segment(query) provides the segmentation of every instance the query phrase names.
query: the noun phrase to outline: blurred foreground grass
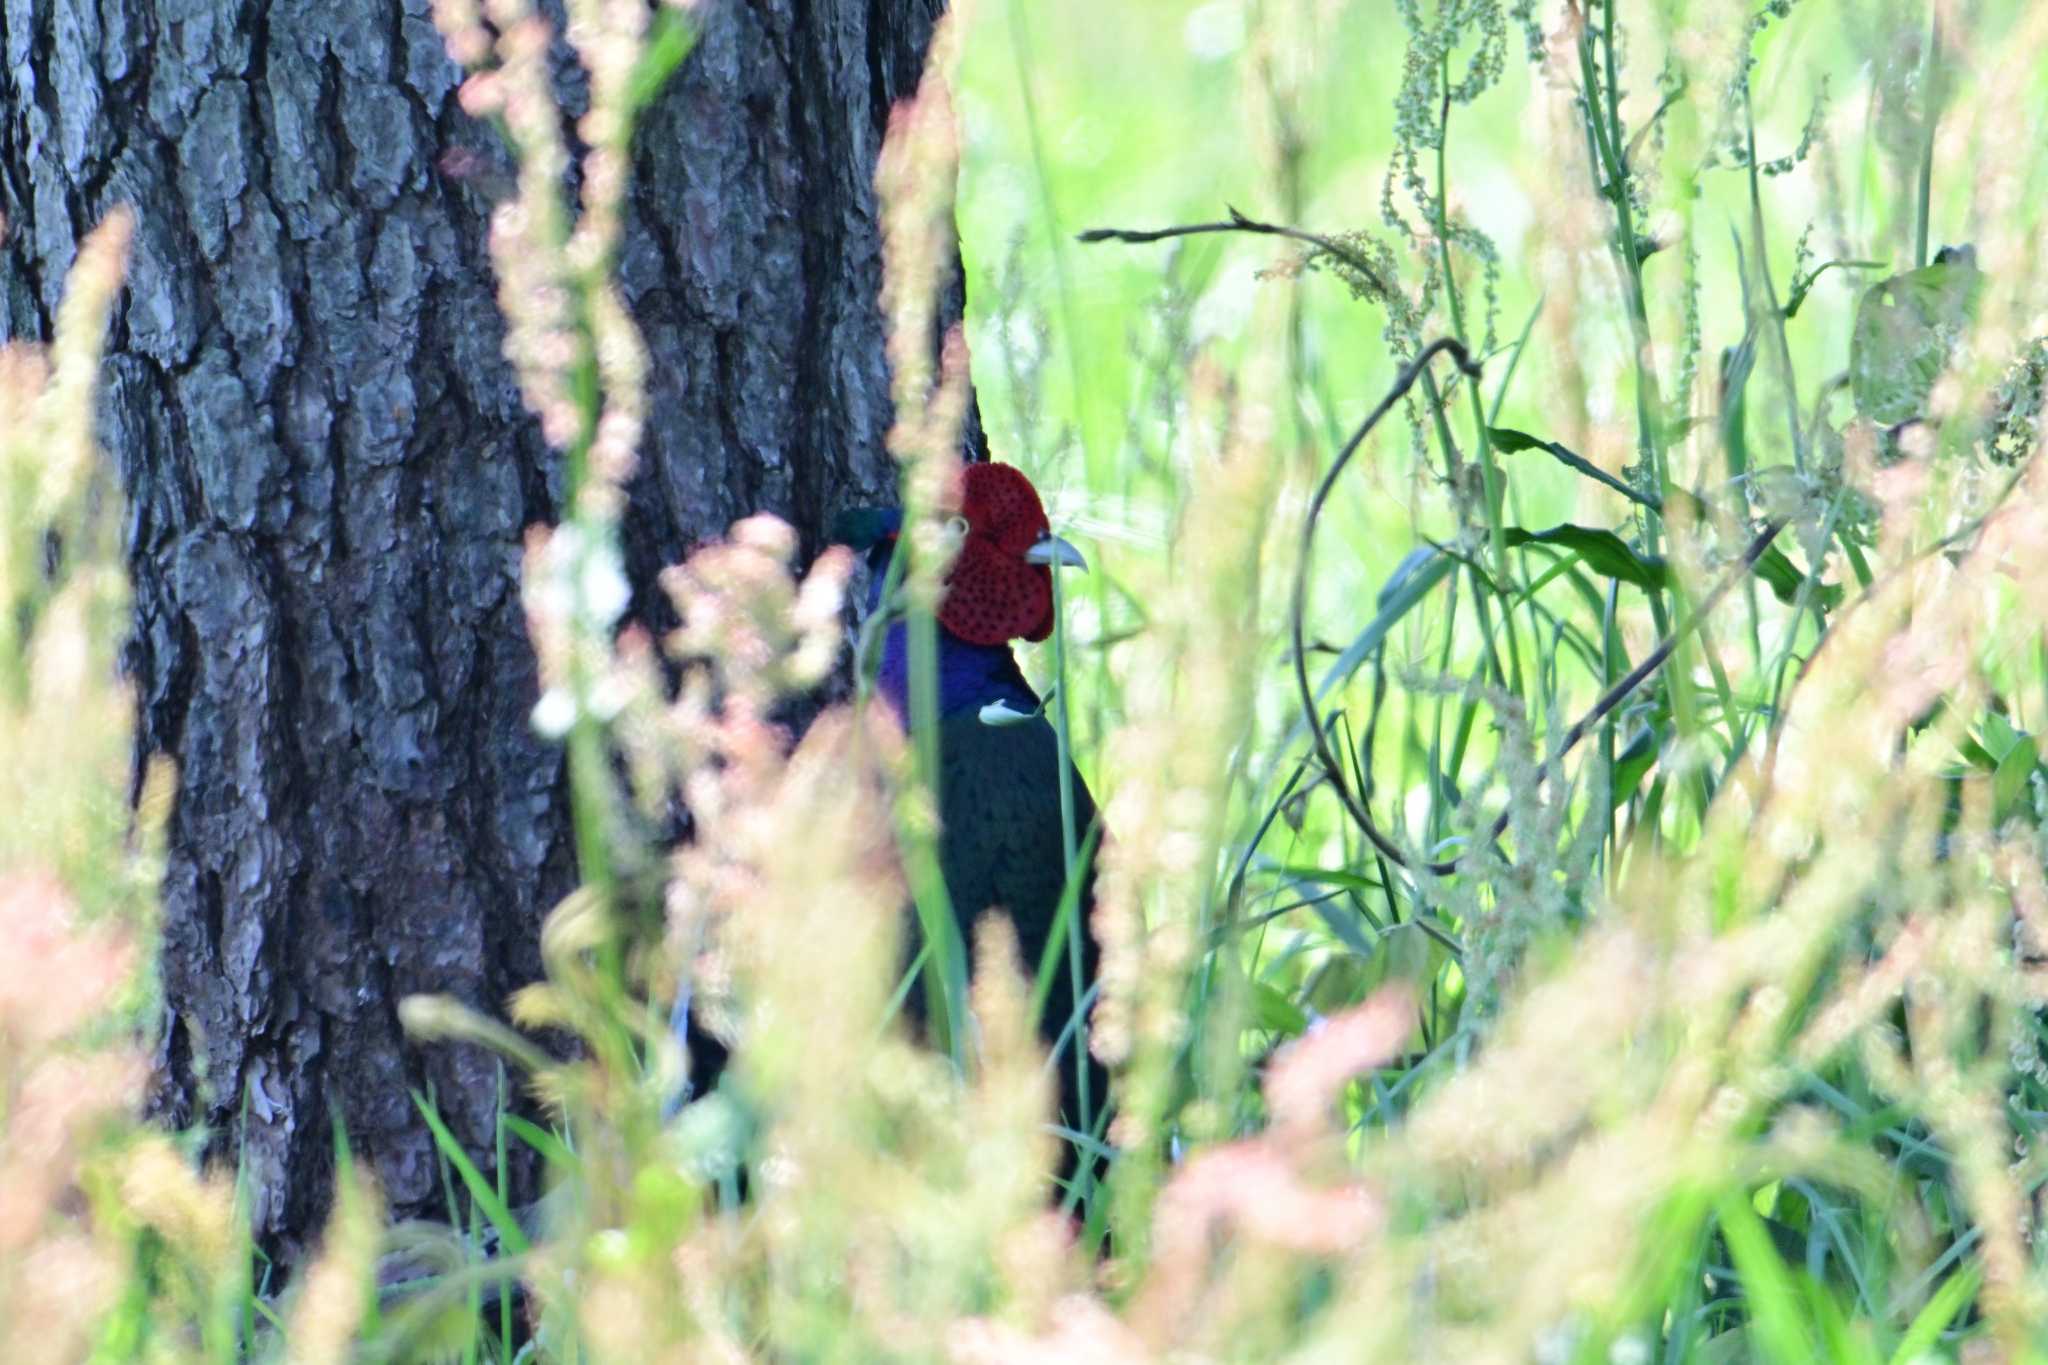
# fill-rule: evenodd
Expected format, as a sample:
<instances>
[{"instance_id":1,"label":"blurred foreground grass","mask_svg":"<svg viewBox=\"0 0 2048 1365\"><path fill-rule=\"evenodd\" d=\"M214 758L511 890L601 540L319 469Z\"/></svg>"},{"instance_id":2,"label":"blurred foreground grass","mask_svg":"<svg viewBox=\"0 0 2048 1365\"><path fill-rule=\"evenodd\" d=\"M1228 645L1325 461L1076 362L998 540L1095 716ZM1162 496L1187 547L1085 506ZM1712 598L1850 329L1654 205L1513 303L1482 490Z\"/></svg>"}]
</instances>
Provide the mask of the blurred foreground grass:
<instances>
[{"instance_id":1,"label":"blurred foreground grass","mask_svg":"<svg viewBox=\"0 0 2048 1365\"><path fill-rule=\"evenodd\" d=\"M322 1257L282 1302L262 1285L225 1174L199 1175L122 1109L139 1084L122 994L147 943L152 813L126 814L125 701L109 679L122 602L104 476L88 458L95 338L114 287L126 220L109 223L82 257L50 355L0 354L0 708L13 808L43 813L0 830L0 875L18 978L0 995L0 1359L2030 1360L2048 1355L2048 1278L2036 1248L2048 958L2048 486L2036 460L2048 351L2040 157L2048 13L2022 6L983 3L937 43L933 77L897 120L883 176L912 618L930 612L966 349L923 355L960 167L976 381L998 452L1051 489L1056 523L1091 546L1055 652L1076 749L1110 830L1096 928L1106 948L1093 1034L1114 1067L1118 1154L1071 1224L1048 1205L1050 1100L1009 935L985 924L973 943L972 1028L943 1056L889 1023L905 898L896 850L929 837L917 746L861 711L829 712L794 750L765 722L832 666L848 562L829 555L798 578L792 536L770 518L739 526L664 583L687 624L660 647L578 588L615 569L647 358L606 273L630 131L681 30L573 33L601 114L584 127L585 191L574 211L541 46L437 11L529 171L491 243L527 398L572 470L562 525L530 541L525 596L549 706L570 755L585 886L549 918L548 978L511 1005L516 1026L569 1029L585 1046L566 1063L445 1001L410 1002L409 1027L486 1042L546 1100L547 1127L505 1116L555 1182L539 1217L515 1217L491 1173L449 1147L452 1233L383 1231L374 1188L347 1180ZM611 874L627 805L683 792L697 836L671 863L665 944L633 943ZM667 1113L682 1064L662 1003L688 981L735 1044L734 1085ZM1439 360L1361 447L1320 516L1312 558L1301 549L1312 486L1397 371L1439 337L1469 349L1478 381ZM1093 226L1150 229L1226 219L1229 205L1314 240L1235 231L1081 246ZM1336 769L1324 767L1298 699L1287 609L1301 573L1306 675ZM1572 724L1663 639L1680 642L1565 754ZM395 1239L434 1273L379 1293L374 1268Z\"/></svg>"}]
</instances>

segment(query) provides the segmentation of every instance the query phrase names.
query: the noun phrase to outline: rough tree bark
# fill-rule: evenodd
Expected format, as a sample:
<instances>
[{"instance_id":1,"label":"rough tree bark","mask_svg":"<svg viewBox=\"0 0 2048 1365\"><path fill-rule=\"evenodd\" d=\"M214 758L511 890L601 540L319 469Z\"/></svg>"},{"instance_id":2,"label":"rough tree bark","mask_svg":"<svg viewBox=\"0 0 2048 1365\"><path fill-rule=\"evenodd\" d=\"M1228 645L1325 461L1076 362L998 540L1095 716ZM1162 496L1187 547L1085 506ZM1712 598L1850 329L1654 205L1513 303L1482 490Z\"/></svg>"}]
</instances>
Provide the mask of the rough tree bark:
<instances>
[{"instance_id":1,"label":"rough tree bark","mask_svg":"<svg viewBox=\"0 0 2048 1365\"><path fill-rule=\"evenodd\" d=\"M288 1261L306 1246L327 1204L335 1110L400 1214L439 1212L436 1164L407 1092L431 1085L456 1134L487 1154L497 1096L494 1066L474 1050L410 1047L396 1024L395 1002L412 991L446 992L490 1010L538 971L537 924L572 882L559 753L528 729L536 683L516 591L523 528L554 519L560 474L524 413L505 363L482 236L492 178L454 169L506 163L493 134L464 117L425 0L6 0L0 7L0 336L45 337L75 242L117 201L140 211L129 289L114 324L101 431L123 474L138 618L127 658L139 695L138 756L161 750L181 764L163 909L163 979L169 1007L159 1088L166 1118L211 1126L219 1152L246 1160L259 1234ZM623 278L655 360L650 431L626 536L638 583L737 516L765 507L792 519L813 547L837 506L890 485L874 166L890 103L912 92L941 0L713 0L698 45L643 126Z\"/></svg>"}]
</instances>

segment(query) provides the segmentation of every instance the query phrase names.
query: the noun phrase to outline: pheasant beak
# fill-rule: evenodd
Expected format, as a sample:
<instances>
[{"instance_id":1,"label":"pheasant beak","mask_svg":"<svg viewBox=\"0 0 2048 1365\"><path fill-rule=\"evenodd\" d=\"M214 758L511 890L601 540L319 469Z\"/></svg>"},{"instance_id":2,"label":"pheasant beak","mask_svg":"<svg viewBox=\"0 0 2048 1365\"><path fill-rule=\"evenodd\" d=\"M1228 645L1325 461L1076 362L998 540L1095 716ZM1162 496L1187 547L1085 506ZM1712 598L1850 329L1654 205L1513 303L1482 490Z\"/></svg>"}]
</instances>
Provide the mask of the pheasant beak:
<instances>
[{"instance_id":1,"label":"pheasant beak","mask_svg":"<svg viewBox=\"0 0 2048 1365\"><path fill-rule=\"evenodd\" d=\"M1040 536L1025 552L1023 557L1026 563L1034 565L1071 567L1086 570L1088 566L1084 557L1073 545L1060 538L1047 533Z\"/></svg>"}]
</instances>

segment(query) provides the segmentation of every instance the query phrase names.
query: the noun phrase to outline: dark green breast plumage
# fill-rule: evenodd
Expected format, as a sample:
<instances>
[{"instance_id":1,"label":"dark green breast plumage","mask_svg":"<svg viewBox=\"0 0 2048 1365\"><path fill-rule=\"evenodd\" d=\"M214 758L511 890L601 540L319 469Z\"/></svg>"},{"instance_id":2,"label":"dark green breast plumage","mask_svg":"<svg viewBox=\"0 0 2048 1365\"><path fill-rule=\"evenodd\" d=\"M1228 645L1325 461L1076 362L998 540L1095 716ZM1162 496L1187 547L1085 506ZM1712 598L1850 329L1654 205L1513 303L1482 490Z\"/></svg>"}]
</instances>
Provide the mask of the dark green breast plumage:
<instances>
[{"instance_id":1,"label":"dark green breast plumage","mask_svg":"<svg viewBox=\"0 0 2048 1365\"><path fill-rule=\"evenodd\" d=\"M1043 717L1002 725L987 724L974 709L946 717L940 734L940 864L964 936L985 909L998 906L1012 917L1026 973L1037 973L1057 917L1067 879L1060 799L1060 761L1055 731ZM1061 949L1042 1019L1048 1041L1058 1037L1074 1011L1075 995L1067 950ZM1087 786L1068 762L1077 853L1082 852L1097 812ZM1096 951L1090 926L1093 868L1083 879L1077 908L1085 981L1094 979ZM1094 1107L1100 1107L1100 1088L1094 1090Z\"/></svg>"},{"instance_id":2,"label":"dark green breast plumage","mask_svg":"<svg viewBox=\"0 0 2048 1365\"><path fill-rule=\"evenodd\" d=\"M959 506L965 529L939 611L934 686L939 729L939 862L964 944L972 944L975 925L990 908L1005 911L1015 927L1025 971L1035 978L1055 929L1067 880L1061 788L1062 769L1056 734L1011 652L1012 639L1044 639L1052 628L1051 566L1083 564L1078 552L1052 535L1035 489L1011 466L984 464L965 468ZM1096 971L1091 868L1082 881L1073 924L1080 945L1082 990L1077 993L1069 948L1062 940L1040 1022L1046 1042L1060 1045L1061 1121L1076 1129L1102 1110L1107 1080L1090 1057L1077 1068L1082 1031L1068 1028ZM855 510L842 516L838 530L866 555L871 572L869 610L884 610L880 588L902 524L893 509ZM905 628L899 621L886 631L875 682L877 694L907 723L909 716L910 672ZM1077 853L1083 851L1097 812L1079 773L1066 764ZM1004 710L992 724L984 713L991 706ZM1088 1103L1082 1105L1084 1066Z\"/></svg>"}]
</instances>

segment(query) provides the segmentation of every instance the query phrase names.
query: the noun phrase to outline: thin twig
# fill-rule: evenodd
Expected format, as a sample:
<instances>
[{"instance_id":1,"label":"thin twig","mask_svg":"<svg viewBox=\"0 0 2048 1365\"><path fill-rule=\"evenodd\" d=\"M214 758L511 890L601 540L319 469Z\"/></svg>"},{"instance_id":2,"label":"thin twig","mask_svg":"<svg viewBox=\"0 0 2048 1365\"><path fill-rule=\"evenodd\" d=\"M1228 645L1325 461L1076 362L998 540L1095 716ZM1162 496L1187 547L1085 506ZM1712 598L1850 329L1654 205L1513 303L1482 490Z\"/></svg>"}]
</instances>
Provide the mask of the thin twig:
<instances>
[{"instance_id":1,"label":"thin twig","mask_svg":"<svg viewBox=\"0 0 2048 1365\"><path fill-rule=\"evenodd\" d=\"M1226 221L1181 225L1152 230L1105 228L1090 229L1076 234L1076 240L1083 243L1115 242L1141 244L1200 234L1232 232L1277 236L1302 242L1340 260L1363 276L1372 289L1386 297L1392 292L1375 267L1357 252L1332 238L1294 227L1251 219L1232 207L1226 207L1231 217Z\"/></svg>"}]
</instances>

